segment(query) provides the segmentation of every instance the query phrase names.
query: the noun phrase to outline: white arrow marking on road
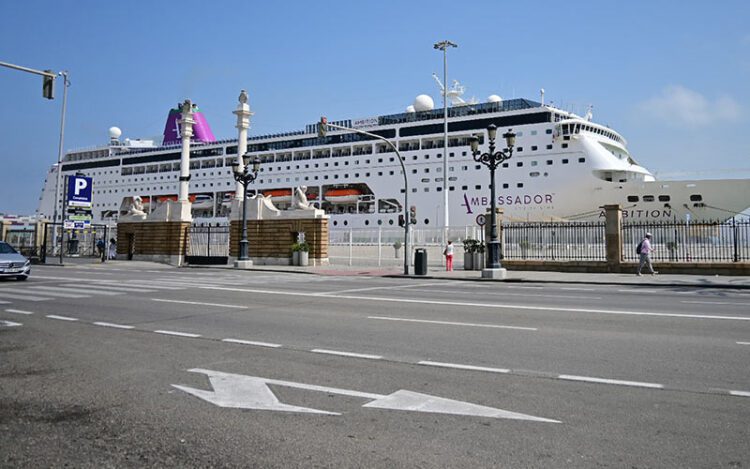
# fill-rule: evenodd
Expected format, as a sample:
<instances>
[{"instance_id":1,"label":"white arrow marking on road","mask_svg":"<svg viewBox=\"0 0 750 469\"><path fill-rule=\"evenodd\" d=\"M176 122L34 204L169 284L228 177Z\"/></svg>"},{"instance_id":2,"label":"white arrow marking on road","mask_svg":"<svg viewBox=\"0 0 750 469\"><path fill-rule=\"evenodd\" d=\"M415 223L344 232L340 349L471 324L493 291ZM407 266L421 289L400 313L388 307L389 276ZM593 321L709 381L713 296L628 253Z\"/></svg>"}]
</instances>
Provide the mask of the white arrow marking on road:
<instances>
[{"instance_id":1,"label":"white arrow marking on road","mask_svg":"<svg viewBox=\"0 0 750 469\"><path fill-rule=\"evenodd\" d=\"M20 323L9 321L4 320L0 320L0 326L11 327L15 327L22 326L22 324Z\"/></svg>"},{"instance_id":2,"label":"white arrow marking on road","mask_svg":"<svg viewBox=\"0 0 750 469\"><path fill-rule=\"evenodd\" d=\"M227 373L202 369L191 369L187 371L208 375L214 391L207 391L174 384L172 386L221 407L309 413L332 415L341 415L338 413L310 408L293 406L281 403L268 387L269 384L320 392L370 399L363 407L458 415L524 420L553 423L561 423L556 420L542 418L495 408L403 390L397 391L389 395L385 395L285 381Z\"/></svg>"}]
</instances>

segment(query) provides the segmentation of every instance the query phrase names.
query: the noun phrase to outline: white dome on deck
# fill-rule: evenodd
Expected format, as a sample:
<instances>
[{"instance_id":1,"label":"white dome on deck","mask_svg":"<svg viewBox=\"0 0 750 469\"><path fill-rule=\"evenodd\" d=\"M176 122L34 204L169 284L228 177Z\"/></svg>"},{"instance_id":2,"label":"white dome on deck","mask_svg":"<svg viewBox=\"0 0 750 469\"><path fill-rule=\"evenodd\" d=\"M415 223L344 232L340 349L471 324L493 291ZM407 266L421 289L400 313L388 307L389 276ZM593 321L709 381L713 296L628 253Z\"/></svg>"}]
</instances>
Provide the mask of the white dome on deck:
<instances>
[{"instance_id":1,"label":"white dome on deck","mask_svg":"<svg viewBox=\"0 0 750 469\"><path fill-rule=\"evenodd\" d=\"M423 94L416 97L413 106L416 112L430 111L434 109L434 102L432 98L428 95Z\"/></svg>"},{"instance_id":2,"label":"white dome on deck","mask_svg":"<svg viewBox=\"0 0 750 469\"><path fill-rule=\"evenodd\" d=\"M110 139L119 139L122 133L121 129L115 126L109 128L108 132Z\"/></svg>"},{"instance_id":3,"label":"white dome on deck","mask_svg":"<svg viewBox=\"0 0 750 469\"><path fill-rule=\"evenodd\" d=\"M492 103L497 103L502 102L502 98L499 96L495 94L492 95L491 95L487 98L487 102Z\"/></svg>"},{"instance_id":4,"label":"white dome on deck","mask_svg":"<svg viewBox=\"0 0 750 469\"><path fill-rule=\"evenodd\" d=\"M406 113L414 113L415 111L415 107L412 105L410 105L406 107Z\"/></svg>"}]
</instances>

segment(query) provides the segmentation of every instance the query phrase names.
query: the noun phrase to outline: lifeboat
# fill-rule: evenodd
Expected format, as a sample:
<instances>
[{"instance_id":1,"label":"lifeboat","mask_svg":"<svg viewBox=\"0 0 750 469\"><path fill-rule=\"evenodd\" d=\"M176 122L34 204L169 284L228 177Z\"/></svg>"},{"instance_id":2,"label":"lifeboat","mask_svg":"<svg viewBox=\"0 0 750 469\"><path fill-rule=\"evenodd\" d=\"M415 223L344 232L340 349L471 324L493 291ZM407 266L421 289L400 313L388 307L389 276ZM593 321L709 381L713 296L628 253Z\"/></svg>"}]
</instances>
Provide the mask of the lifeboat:
<instances>
[{"instance_id":1,"label":"lifeboat","mask_svg":"<svg viewBox=\"0 0 750 469\"><path fill-rule=\"evenodd\" d=\"M266 190L262 192L265 197L271 197L272 202L281 203L290 203L292 199L292 194L291 189L276 189L272 190Z\"/></svg>"},{"instance_id":2,"label":"lifeboat","mask_svg":"<svg viewBox=\"0 0 750 469\"><path fill-rule=\"evenodd\" d=\"M148 196L141 196L141 201L143 206L145 210L148 210L150 206L150 197Z\"/></svg>"},{"instance_id":3,"label":"lifeboat","mask_svg":"<svg viewBox=\"0 0 750 469\"><path fill-rule=\"evenodd\" d=\"M156 196L156 199L158 203L163 203L169 201L175 201L179 200L177 195L162 195L160 196Z\"/></svg>"},{"instance_id":4,"label":"lifeboat","mask_svg":"<svg viewBox=\"0 0 750 469\"><path fill-rule=\"evenodd\" d=\"M357 202L362 194L362 191L358 189L348 188L344 188L340 189L331 189L325 192L324 199L333 204L353 204Z\"/></svg>"},{"instance_id":5,"label":"lifeboat","mask_svg":"<svg viewBox=\"0 0 750 469\"><path fill-rule=\"evenodd\" d=\"M192 194L190 198L193 205L193 209L203 210L212 208L214 200L212 196L208 195L199 194L192 197Z\"/></svg>"}]
</instances>

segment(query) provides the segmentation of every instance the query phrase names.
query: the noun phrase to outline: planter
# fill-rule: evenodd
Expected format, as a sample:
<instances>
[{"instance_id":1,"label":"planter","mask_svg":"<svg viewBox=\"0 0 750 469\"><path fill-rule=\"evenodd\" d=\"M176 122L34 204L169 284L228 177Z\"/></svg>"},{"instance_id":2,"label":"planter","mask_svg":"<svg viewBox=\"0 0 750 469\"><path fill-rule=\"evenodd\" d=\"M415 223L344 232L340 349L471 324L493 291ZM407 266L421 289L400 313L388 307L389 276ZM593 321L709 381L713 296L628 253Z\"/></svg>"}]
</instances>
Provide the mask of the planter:
<instances>
[{"instance_id":1,"label":"planter","mask_svg":"<svg viewBox=\"0 0 750 469\"><path fill-rule=\"evenodd\" d=\"M395 258L398 259L400 258L400 247L399 249L395 249Z\"/></svg>"},{"instance_id":2,"label":"planter","mask_svg":"<svg viewBox=\"0 0 750 469\"><path fill-rule=\"evenodd\" d=\"M464 270L473 270L473 253L465 252L464 255Z\"/></svg>"},{"instance_id":3,"label":"planter","mask_svg":"<svg viewBox=\"0 0 750 469\"><path fill-rule=\"evenodd\" d=\"M300 252L298 251L294 251L292 254L292 265L296 266L300 265Z\"/></svg>"},{"instance_id":4,"label":"planter","mask_svg":"<svg viewBox=\"0 0 750 469\"><path fill-rule=\"evenodd\" d=\"M485 257L484 253L480 253L476 252L472 254L472 270L479 271L483 269L485 264L484 257L485 259Z\"/></svg>"},{"instance_id":5,"label":"planter","mask_svg":"<svg viewBox=\"0 0 750 469\"><path fill-rule=\"evenodd\" d=\"M301 266L305 266L305 267L309 265L309 252L307 251L301 251L296 254L300 255L298 257L298 265Z\"/></svg>"}]
</instances>

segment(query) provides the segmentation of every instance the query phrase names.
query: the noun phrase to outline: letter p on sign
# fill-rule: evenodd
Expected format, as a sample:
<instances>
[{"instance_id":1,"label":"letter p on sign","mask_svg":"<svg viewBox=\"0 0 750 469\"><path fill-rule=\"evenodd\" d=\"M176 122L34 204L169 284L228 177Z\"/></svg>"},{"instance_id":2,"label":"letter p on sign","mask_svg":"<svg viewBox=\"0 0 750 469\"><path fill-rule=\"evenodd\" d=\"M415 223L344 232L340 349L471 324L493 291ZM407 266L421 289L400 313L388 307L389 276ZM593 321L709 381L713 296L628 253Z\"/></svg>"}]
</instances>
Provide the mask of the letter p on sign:
<instances>
[{"instance_id":1,"label":"letter p on sign","mask_svg":"<svg viewBox=\"0 0 750 469\"><path fill-rule=\"evenodd\" d=\"M76 195L80 195L81 191L87 187L88 185L88 181L84 178L77 178L75 179L74 188L74 194Z\"/></svg>"}]
</instances>

